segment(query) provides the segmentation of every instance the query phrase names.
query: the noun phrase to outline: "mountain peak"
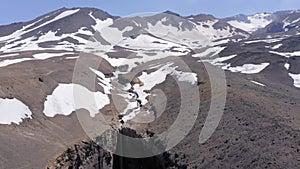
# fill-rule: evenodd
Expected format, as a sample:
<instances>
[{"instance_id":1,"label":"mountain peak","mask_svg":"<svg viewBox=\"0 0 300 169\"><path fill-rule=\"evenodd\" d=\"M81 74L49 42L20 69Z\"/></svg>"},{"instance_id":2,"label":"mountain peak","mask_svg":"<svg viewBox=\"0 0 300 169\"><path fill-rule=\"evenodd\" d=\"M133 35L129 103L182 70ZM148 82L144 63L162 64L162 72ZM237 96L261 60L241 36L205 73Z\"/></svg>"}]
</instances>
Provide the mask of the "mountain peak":
<instances>
[{"instance_id":1,"label":"mountain peak","mask_svg":"<svg viewBox=\"0 0 300 169\"><path fill-rule=\"evenodd\" d=\"M198 22L211 21L212 21L216 19L213 15L203 14L198 14L196 15L192 15L185 17L187 18L194 21Z\"/></svg>"},{"instance_id":2,"label":"mountain peak","mask_svg":"<svg viewBox=\"0 0 300 169\"><path fill-rule=\"evenodd\" d=\"M180 17L180 15L176 13L169 10L166 11L162 13L167 14L174 15Z\"/></svg>"}]
</instances>

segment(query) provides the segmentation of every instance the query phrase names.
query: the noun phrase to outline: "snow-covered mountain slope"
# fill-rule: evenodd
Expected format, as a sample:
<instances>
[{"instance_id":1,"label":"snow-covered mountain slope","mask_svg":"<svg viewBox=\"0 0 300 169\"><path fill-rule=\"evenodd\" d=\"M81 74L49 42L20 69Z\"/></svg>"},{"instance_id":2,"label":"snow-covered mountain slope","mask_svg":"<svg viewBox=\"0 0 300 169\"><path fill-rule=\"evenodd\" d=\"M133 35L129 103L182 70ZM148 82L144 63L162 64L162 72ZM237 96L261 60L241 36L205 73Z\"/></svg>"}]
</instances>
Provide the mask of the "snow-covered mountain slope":
<instances>
[{"instance_id":1,"label":"snow-covered mountain slope","mask_svg":"<svg viewBox=\"0 0 300 169\"><path fill-rule=\"evenodd\" d=\"M169 11L148 16L140 16L120 18L110 15L103 11L92 8L75 8L69 9L63 8L37 18L32 21L5 26L0 27L0 41L1 65L6 66L32 60L42 60L54 57L60 57L77 58L76 54L80 52L94 53L103 57L113 66L122 66L122 64L130 65L129 70L139 63L171 56L179 56L194 52L195 49L241 40L249 37L249 33L233 27L223 21L207 15L208 19L201 19L205 16L198 15L188 17L184 17ZM124 56L118 59L110 56L115 55L124 49L132 55L136 55L135 59L126 59ZM25 57L19 57L19 53L32 51L34 55Z\"/></svg>"},{"instance_id":2,"label":"snow-covered mountain slope","mask_svg":"<svg viewBox=\"0 0 300 169\"><path fill-rule=\"evenodd\" d=\"M282 33L296 35L299 31L300 21L299 23L300 11L298 10L292 10L290 11L280 11L272 13L259 13L252 15L244 15L242 14L231 17L225 18L226 21L233 26L254 34L267 34Z\"/></svg>"},{"instance_id":3,"label":"snow-covered mountain slope","mask_svg":"<svg viewBox=\"0 0 300 169\"><path fill-rule=\"evenodd\" d=\"M105 12L98 9L90 8L75 8L69 9L63 8L37 18L32 21L4 26L0 26L0 45L1 58L0 65L2 67L28 61L44 60L56 57L63 57L67 59L74 59L78 58L78 53L83 52L92 53L101 56L113 66L122 68L127 67L123 72L127 72L145 61L151 61L161 59L170 56L181 56L191 54L195 57L201 58L218 56L230 43L241 41L243 45L250 46L259 43L271 43L277 45L272 45L269 49L271 53L280 52L280 49L287 48L287 44L294 41L284 40L289 36L280 36L272 37L252 35L248 33L267 35L274 33L272 26L276 23L282 23L287 27L291 28L286 33L298 28L291 26L299 23L299 11L289 11L270 13L264 13L247 16L243 15L238 15L230 18L220 19L216 18L211 15L201 14L184 17L169 11L152 15L127 17L123 18L112 16ZM237 70L244 65L223 65L223 68L229 70ZM208 62L219 64L219 60L212 59ZM22 53L27 51L32 52L32 56Z\"/></svg>"},{"instance_id":4,"label":"snow-covered mountain slope","mask_svg":"<svg viewBox=\"0 0 300 169\"><path fill-rule=\"evenodd\" d=\"M243 45L251 46L260 42L276 44L269 48L270 52L281 52L276 50L287 48L286 44L293 41L285 40L291 32L298 28L297 24L300 23L299 16L299 11L287 11L271 13L261 13L248 16L244 15L239 15L221 20L210 15L201 14L184 17L170 11L146 16L136 16L123 18L112 16L105 12L98 9L90 8L75 8L69 9L63 8L37 18L32 21L4 26L0 26L0 47L1 57L0 65L3 67L23 62L29 61L44 60L56 57L63 57L67 59L76 59L79 52L85 52L100 55L113 66L117 67L128 68L125 72L129 71L139 64L149 61L165 58L169 56L181 56L191 54L196 57L203 58L203 56L215 56L222 52L230 43L241 41ZM277 23L283 24L285 36L266 36L277 32L273 26ZM27 51L32 52L32 56L22 53ZM235 68L230 69L227 64L227 69L232 70ZM216 61L211 60L212 64ZM252 33L256 35L248 34Z\"/></svg>"},{"instance_id":5,"label":"snow-covered mountain slope","mask_svg":"<svg viewBox=\"0 0 300 169\"><path fill-rule=\"evenodd\" d=\"M236 41L249 37L249 33L243 30L238 27L234 27L229 24L224 20L220 19L218 19L210 15L201 14L197 15L187 16L188 19L196 24L199 31L209 37L209 39L218 41L216 40L225 39L231 41L231 40Z\"/></svg>"},{"instance_id":6,"label":"snow-covered mountain slope","mask_svg":"<svg viewBox=\"0 0 300 169\"><path fill-rule=\"evenodd\" d=\"M278 34L295 35L299 34L300 30L299 25L300 27L300 12L299 10L296 10L292 11L287 11L277 12L273 13L273 21L265 27L257 32L257 33Z\"/></svg>"},{"instance_id":7,"label":"snow-covered mountain slope","mask_svg":"<svg viewBox=\"0 0 300 169\"><path fill-rule=\"evenodd\" d=\"M51 49L60 50L58 49L74 51L75 50L80 50L87 42L87 41L99 28L95 28L100 21L103 25L107 24L112 23L112 20L117 18L106 13L100 10L92 8L82 8L66 9L65 8L49 13L29 22L18 24L21 26L14 26L20 28L13 31L6 31L8 26L0 27L1 36L0 39L1 46L0 51L5 53L9 52L20 51L32 50Z\"/></svg>"},{"instance_id":8,"label":"snow-covered mountain slope","mask_svg":"<svg viewBox=\"0 0 300 169\"><path fill-rule=\"evenodd\" d=\"M273 15L269 13L260 13L256 14L247 16L242 14L227 18L223 19L225 20L231 25L237 28L239 28L246 31L250 33L252 33L256 31L261 28L263 28L269 24L273 21Z\"/></svg>"},{"instance_id":9,"label":"snow-covered mountain slope","mask_svg":"<svg viewBox=\"0 0 300 169\"><path fill-rule=\"evenodd\" d=\"M209 25L203 25L199 22L195 22L191 17L183 17L170 11L166 11L166 12L155 14L148 16L139 16L120 18L113 21L113 24L103 27L99 31L99 40L103 41L102 45L103 44L108 44L113 45L118 43L123 40L127 39L131 39L131 41L136 41L141 38L135 38L142 34L146 34L152 37L152 42L167 41L173 43L173 47L180 46L184 48L193 48L191 49L200 48L212 44L212 42L219 40L228 39L231 41L235 41L247 38L250 35L244 31L232 27L228 24L221 24L224 23L216 19L212 22L209 23L203 22ZM126 48L130 48L129 44ZM229 41L224 41L226 43Z\"/></svg>"},{"instance_id":10,"label":"snow-covered mountain slope","mask_svg":"<svg viewBox=\"0 0 300 169\"><path fill-rule=\"evenodd\" d=\"M49 49L75 51L86 51L85 45L89 42L90 37L94 35L101 44L101 50L106 50L113 45L117 43L124 38L141 34L147 33L174 43L194 47L202 47L213 41L222 39L239 40L249 37L247 33L231 26L224 21L215 18L201 22L199 19L200 15L192 16L186 18L171 12L167 12L156 14L149 16L140 16L125 18L119 18L108 14L100 10L91 8L80 8L66 9L64 8L44 15L32 21L5 26L0 27L0 52L6 53L19 51Z\"/></svg>"},{"instance_id":11,"label":"snow-covered mountain slope","mask_svg":"<svg viewBox=\"0 0 300 169\"><path fill-rule=\"evenodd\" d=\"M0 52L5 53L32 50L50 50L81 51L92 52L91 46L93 46L90 38L94 36L97 42L101 43L100 48L93 49L105 51L124 39L132 37L137 37L141 34L148 34L152 37L157 39L152 41L165 40L181 46L187 46L191 48L199 48L209 45L213 45L243 40L251 36L249 33L256 35L280 33L291 34L297 34L300 22L299 17L299 11L287 11L271 13L260 13L248 16L244 15L239 15L223 19L219 19L209 15L201 14L184 17L169 11L148 16L143 16L127 17L123 18L112 16L105 12L98 9L90 8L75 8L69 9L63 8L56 11L48 13L29 22L17 23L0 27ZM86 47L89 42L90 48Z\"/></svg>"}]
</instances>

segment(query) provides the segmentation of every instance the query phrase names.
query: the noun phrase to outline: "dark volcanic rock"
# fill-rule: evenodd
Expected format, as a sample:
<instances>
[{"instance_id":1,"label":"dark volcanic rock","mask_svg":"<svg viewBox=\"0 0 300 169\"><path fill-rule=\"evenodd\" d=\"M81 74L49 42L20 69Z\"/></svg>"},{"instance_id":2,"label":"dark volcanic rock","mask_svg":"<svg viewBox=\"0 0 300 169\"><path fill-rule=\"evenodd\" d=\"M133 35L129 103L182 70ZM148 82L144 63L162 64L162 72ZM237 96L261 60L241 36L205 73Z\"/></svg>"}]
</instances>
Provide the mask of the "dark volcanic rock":
<instances>
[{"instance_id":1,"label":"dark volcanic rock","mask_svg":"<svg viewBox=\"0 0 300 169\"><path fill-rule=\"evenodd\" d=\"M63 169L67 168L80 169L78 168L90 169L94 168L95 169L101 168L102 169L111 169L112 167L112 156L107 152L99 146L93 142L89 141L82 141L81 143L77 144L72 147L68 148L65 152L54 160L54 161L47 164L46 168L49 169Z\"/></svg>"},{"instance_id":2,"label":"dark volcanic rock","mask_svg":"<svg viewBox=\"0 0 300 169\"><path fill-rule=\"evenodd\" d=\"M82 141L82 142L73 146L69 148L63 153L51 161L47 164L46 169L63 169L67 168L78 169L121 169L165 169L185 169L188 167L182 163L186 157L184 154L177 153L171 154L166 152L160 155L155 156L146 158L132 158L122 157L117 155L113 155L102 148L93 141ZM142 137L134 131L128 128L124 128L119 132L125 135L132 137ZM127 143L126 142L118 143L118 145L123 145Z\"/></svg>"}]
</instances>

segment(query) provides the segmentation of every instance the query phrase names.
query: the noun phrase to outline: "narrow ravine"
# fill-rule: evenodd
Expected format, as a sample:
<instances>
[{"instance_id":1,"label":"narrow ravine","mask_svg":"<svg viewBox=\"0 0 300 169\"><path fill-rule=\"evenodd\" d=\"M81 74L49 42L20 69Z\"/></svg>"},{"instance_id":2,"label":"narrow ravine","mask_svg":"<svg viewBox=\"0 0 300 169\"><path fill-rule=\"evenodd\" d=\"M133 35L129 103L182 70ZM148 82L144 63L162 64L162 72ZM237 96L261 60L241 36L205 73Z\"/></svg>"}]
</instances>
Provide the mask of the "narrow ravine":
<instances>
[{"instance_id":1,"label":"narrow ravine","mask_svg":"<svg viewBox=\"0 0 300 169\"><path fill-rule=\"evenodd\" d=\"M180 162L186 156L184 155L172 154L168 152L155 156L146 158L128 158L113 154L108 152L92 141L82 141L69 148L64 152L53 160L49 162L45 168L48 169L174 169L185 169L188 167ZM140 137L133 129L123 128L120 133L127 135L133 136ZM123 143L117 145L124 145Z\"/></svg>"}]
</instances>

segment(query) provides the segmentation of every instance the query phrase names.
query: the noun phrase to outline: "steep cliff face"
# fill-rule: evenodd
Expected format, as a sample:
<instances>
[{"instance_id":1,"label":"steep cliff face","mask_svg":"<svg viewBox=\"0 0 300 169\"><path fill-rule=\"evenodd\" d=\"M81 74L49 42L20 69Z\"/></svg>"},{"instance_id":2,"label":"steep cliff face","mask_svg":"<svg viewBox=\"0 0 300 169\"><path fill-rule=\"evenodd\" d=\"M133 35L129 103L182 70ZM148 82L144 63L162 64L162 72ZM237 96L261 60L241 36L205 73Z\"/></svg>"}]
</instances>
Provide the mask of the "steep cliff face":
<instances>
[{"instance_id":1,"label":"steep cliff face","mask_svg":"<svg viewBox=\"0 0 300 169\"><path fill-rule=\"evenodd\" d=\"M117 155L113 155L102 148L93 141L83 141L69 148L59 156L52 161L47 164L46 169L174 169L185 169L188 167L184 163L186 156L183 154L179 154L175 153L173 154L166 152L162 154L156 156L145 158L130 158L122 157ZM137 132L131 129L125 128L119 132L128 136L141 137ZM126 141L118 144L119 145L126 144Z\"/></svg>"},{"instance_id":2,"label":"steep cliff face","mask_svg":"<svg viewBox=\"0 0 300 169\"><path fill-rule=\"evenodd\" d=\"M95 143L91 141L82 141L81 143L77 144L76 144L72 147L69 148L63 153L58 157L54 159L54 161L49 162L45 168L48 169L80 169L82 168L87 169L91 168L92 169L111 169L112 167L112 156L107 152Z\"/></svg>"}]
</instances>

